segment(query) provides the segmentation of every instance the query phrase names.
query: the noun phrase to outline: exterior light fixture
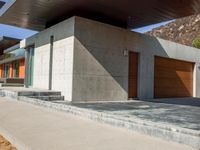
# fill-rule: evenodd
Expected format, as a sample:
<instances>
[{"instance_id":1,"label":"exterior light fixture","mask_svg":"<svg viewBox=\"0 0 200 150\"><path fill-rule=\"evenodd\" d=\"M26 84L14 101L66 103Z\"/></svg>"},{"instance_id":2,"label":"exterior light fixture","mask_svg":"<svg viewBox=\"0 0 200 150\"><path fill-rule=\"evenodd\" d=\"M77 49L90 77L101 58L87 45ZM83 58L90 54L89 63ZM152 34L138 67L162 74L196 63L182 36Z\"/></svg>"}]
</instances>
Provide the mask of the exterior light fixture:
<instances>
[{"instance_id":1,"label":"exterior light fixture","mask_svg":"<svg viewBox=\"0 0 200 150\"><path fill-rule=\"evenodd\" d=\"M17 0L0 0L0 17L13 5L16 1Z\"/></svg>"},{"instance_id":2,"label":"exterior light fixture","mask_svg":"<svg viewBox=\"0 0 200 150\"><path fill-rule=\"evenodd\" d=\"M123 56L128 56L129 52L126 48L124 51L123 49Z\"/></svg>"}]
</instances>

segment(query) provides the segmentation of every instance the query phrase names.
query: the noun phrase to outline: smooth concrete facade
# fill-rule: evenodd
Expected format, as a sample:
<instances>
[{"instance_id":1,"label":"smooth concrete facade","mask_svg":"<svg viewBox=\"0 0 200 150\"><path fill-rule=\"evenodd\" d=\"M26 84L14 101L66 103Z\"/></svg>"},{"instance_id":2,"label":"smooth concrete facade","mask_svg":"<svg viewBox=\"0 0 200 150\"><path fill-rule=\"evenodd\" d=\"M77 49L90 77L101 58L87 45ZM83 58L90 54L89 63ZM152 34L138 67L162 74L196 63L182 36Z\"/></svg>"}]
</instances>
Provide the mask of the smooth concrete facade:
<instances>
[{"instance_id":1,"label":"smooth concrete facade","mask_svg":"<svg viewBox=\"0 0 200 150\"><path fill-rule=\"evenodd\" d=\"M67 100L72 101L97 101L101 100L105 101L128 100L128 71L129 63L128 51L133 51L139 53L138 80L138 99L152 99L154 96L154 60L155 56L170 58L187 61L195 63L194 76L194 97L200 97L200 50L168 41L133 32L121 28L86 19L79 17L73 17L69 19L41 32L36 35L21 42L21 47L26 47L30 45L35 45L34 71L33 82L33 87L48 89L49 79L50 38L52 36L54 36L53 52L52 83L52 90L60 90Z\"/></svg>"},{"instance_id":2,"label":"smooth concrete facade","mask_svg":"<svg viewBox=\"0 0 200 150\"><path fill-rule=\"evenodd\" d=\"M32 45L35 47L34 65L33 82L33 87L36 88L45 89L49 89L49 82L50 78L49 71L50 49L51 43L50 45L51 36L54 36L53 50L52 75L52 90L61 91L63 96L64 95L66 100L72 100L72 86L73 56L74 36L73 38L74 32L74 18L71 18L41 32L28 39L21 41L21 47L26 47Z\"/></svg>"}]
</instances>

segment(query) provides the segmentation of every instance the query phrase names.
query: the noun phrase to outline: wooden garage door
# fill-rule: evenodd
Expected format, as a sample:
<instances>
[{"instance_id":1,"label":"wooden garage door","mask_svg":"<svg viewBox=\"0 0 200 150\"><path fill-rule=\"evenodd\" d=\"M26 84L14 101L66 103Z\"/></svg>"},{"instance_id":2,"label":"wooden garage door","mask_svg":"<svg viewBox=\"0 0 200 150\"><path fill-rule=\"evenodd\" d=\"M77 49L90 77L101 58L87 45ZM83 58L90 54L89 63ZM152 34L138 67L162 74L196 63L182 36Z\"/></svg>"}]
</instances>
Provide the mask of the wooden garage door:
<instances>
[{"instance_id":1,"label":"wooden garage door","mask_svg":"<svg viewBox=\"0 0 200 150\"><path fill-rule=\"evenodd\" d=\"M190 62L181 61L177 60L159 57L155 57L155 68L154 87L154 97L156 98L183 97L192 97L193 95L193 74L194 64Z\"/></svg>"},{"instance_id":2,"label":"wooden garage door","mask_svg":"<svg viewBox=\"0 0 200 150\"><path fill-rule=\"evenodd\" d=\"M128 91L129 95L129 98L136 98L137 96L137 84L138 68L138 54L134 52L129 52L129 84L128 88L129 92Z\"/></svg>"}]
</instances>

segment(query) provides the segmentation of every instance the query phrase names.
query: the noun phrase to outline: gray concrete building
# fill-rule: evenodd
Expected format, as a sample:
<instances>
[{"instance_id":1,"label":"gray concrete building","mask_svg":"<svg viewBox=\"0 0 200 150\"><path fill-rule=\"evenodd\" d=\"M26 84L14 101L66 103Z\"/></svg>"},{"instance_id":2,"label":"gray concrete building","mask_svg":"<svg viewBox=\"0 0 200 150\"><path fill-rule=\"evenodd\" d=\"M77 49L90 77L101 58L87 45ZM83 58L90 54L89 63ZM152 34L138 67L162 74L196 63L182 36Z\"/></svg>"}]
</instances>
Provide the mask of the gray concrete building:
<instances>
[{"instance_id":1,"label":"gray concrete building","mask_svg":"<svg viewBox=\"0 0 200 150\"><path fill-rule=\"evenodd\" d=\"M79 17L72 17L64 21L48 28L33 36L20 42L20 48L27 48L26 61L26 78L27 76L26 86L29 87L61 91L67 101L79 102L86 101L125 101L132 98L145 99L159 98L178 97L200 97L200 53L199 49L190 47L164 40L137 33L118 27L95 21Z\"/></svg>"}]
</instances>

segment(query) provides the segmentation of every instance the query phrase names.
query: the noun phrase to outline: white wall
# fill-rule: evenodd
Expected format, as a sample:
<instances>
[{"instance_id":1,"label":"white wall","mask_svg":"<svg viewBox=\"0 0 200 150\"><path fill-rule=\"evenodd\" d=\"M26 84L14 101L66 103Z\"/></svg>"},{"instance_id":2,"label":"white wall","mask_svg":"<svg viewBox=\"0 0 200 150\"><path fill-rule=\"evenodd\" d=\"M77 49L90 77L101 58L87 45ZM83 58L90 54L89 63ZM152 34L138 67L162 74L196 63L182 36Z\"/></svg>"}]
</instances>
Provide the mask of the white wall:
<instances>
[{"instance_id":1,"label":"white wall","mask_svg":"<svg viewBox=\"0 0 200 150\"><path fill-rule=\"evenodd\" d=\"M49 87L49 71L50 49L50 37L54 35L53 52L53 57L52 86L52 90L61 91L63 96L65 96L65 99L71 101L72 99L72 86L73 56L74 36L73 38L74 32L74 17L73 17L69 19L51 27L21 42L21 47L25 47L30 45L34 45L35 47L34 67L33 84L33 88L48 89Z\"/></svg>"},{"instance_id":2,"label":"white wall","mask_svg":"<svg viewBox=\"0 0 200 150\"><path fill-rule=\"evenodd\" d=\"M34 64L33 77L33 87L35 88L48 89L49 83L49 70L50 48L50 44L48 44L38 47L35 48Z\"/></svg>"},{"instance_id":3,"label":"white wall","mask_svg":"<svg viewBox=\"0 0 200 150\"><path fill-rule=\"evenodd\" d=\"M66 100L72 100L72 84L73 60L74 56L73 58L74 52L73 54L74 44L74 38L73 36L71 37L57 41L54 43L54 47L53 49L54 51L53 58L52 83L52 90L57 90L62 92L62 95L64 95Z\"/></svg>"}]
</instances>

